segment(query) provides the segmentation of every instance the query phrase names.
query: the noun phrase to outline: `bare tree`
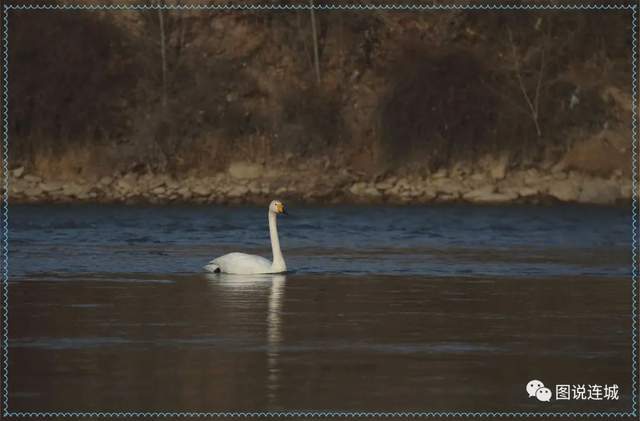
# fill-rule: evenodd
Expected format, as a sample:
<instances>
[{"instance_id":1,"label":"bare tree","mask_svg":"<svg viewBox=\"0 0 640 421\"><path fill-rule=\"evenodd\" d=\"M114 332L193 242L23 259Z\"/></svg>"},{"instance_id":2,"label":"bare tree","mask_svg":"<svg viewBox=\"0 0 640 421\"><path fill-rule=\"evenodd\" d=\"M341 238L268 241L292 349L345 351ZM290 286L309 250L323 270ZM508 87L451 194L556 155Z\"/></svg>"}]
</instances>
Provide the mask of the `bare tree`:
<instances>
[{"instance_id":1,"label":"bare tree","mask_svg":"<svg viewBox=\"0 0 640 421\"><path fill-rule=\"evenodd\" d=\"M158 19L160 34L160 52L161 56L162 76L162 105L165 109L167 105L167 69L166 46L166 40L164 18L164 12L162 8L158 8Z\"/></svg>"},{"instance_id":2,"label":"bare tree","mask_svg":"<svg viewBox=\"0 0 640 421\"><path fill-rule=\"evenodd\" d=\"M522 67L517 47L514 41L511 29L508 26L507 33L511 48L514 64L514 72L521 92L529 109L529 112L535 126L538 137L542 136L539 120L540 112L540 95L545 67L546 36L544 39L541 47L540 58L540 64L537 77L535 92L532 99L526 87L522 75Z\"/></svg>"},{"instance_id":3,"label":"bare tree","mask_svg":"<svg viewBox=\"0 0 640 421\"><path fill-rule=\"evenodd\" d=\"M180 58L185 41L185 25L183 17L183 13L175 13L165 8L166 4L166 0L157 0L151 3L155 6L155 10L141 10L140 15L141 19L145 26L146 30L154 50L159 52L160 59L158 65L160 71L161 81L160 79L161 104L163 109L167 107L168 103L168 99L171 82L171 69L176 67L177 63ZM179 6L182 2L177 0L171 4Z\"/></svg>"},{"instance_id":4,"label":"bare tree","mask_svg":"<svg viewBox=\"0 0 640 421\"><path fill-rule=\"evenodd\" d=\"M317 82L320 83L321 77L319 59L318 41L316 23L314 8L313 0L310 0L310 15L312 30L313 47L314 55L314 63L316 78Z\"/></svg>"}]
</instances>

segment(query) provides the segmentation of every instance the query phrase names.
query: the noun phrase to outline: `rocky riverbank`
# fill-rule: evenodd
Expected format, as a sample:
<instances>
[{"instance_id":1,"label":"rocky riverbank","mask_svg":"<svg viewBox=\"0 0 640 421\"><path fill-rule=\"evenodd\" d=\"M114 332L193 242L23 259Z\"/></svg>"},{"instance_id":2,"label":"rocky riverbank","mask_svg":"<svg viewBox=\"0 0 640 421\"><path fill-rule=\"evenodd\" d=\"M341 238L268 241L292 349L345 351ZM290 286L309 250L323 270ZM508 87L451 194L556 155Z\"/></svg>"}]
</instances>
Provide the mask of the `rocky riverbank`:
<instances>
[{"instance_id":1,"label":"rocky riverbank","mask_svg":"<svg viewBox=\"0 0 640 421\"><path fill-rule=\"evenodd\" d=\"M632 181L619 171L606 178L565 170L560 164L544 170L534 168L507 170L506 165L493 165L489 168L468 170L462 165L425 175L382 175L370 178L344 169L340 170L333 168L326 162L313 168L303 165L294 168L278 166L266 168L258 164L234 163L225 172L203 177L190 176L179 179L160 174L118 173L93 180L77 179L70 181L49 179L45 180L36 175L26 173L23 167L11 169L9 194L11 203L66 203L85 202L108 203L215 203L219 204L262 203L274 197L310 203L372 203L415 204L441 202L496 203L548 203L561 202L610 205L631 201Z\"/></svg>"}]
</instances>

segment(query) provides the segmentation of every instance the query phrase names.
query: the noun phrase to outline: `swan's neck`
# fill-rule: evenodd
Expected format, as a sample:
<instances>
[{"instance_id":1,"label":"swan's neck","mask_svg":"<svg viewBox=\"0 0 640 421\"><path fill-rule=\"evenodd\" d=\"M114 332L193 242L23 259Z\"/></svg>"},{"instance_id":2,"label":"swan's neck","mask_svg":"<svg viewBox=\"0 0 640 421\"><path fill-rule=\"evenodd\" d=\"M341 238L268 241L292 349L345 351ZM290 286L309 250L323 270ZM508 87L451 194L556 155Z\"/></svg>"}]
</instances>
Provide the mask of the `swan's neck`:
<instances>
[{"instance_id":1,"label":"swan's neck","mask_svg":"<svg viewBox=\"0 0 640 421\"><path fill-rule=\"evenodd\" d=\"M269 220L269 226L273 257L272 269L276 272L286 272L286 266L281 250L278 236L276 214L273 212L269 212L268 216Z\"/></svg>"}]
</instances>

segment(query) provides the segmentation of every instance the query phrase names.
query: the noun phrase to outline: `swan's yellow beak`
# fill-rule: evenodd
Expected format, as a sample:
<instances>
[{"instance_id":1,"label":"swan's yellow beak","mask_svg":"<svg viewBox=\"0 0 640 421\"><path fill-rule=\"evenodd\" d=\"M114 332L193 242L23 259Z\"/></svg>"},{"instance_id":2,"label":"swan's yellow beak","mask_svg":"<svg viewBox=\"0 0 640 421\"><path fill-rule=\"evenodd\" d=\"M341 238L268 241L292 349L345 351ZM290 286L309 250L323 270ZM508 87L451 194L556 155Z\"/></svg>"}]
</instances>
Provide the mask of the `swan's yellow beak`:
<instances>
[{"instance_id":1,"label":"swan's yellow beak","mask_svg":"<svg viewBox=\"0 0 640 421\"><path fill-rule=\"evenodd\" d=\"M286 214L286 211L283 203L280 202L275 205L277 212L277 213L282 214Z\"/></svg>"}]
</instances>

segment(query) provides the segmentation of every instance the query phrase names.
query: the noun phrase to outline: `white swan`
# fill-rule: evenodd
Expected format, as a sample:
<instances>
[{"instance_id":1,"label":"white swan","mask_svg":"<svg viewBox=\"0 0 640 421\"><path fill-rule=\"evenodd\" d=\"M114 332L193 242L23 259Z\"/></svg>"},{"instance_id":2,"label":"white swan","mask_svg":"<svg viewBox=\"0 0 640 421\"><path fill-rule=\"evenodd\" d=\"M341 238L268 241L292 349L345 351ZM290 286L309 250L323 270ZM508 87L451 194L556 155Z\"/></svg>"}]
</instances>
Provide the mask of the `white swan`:
<instances>
[{"instance_id":1,"label":"white swan","mask_svg":"<svg viewBox=\"0 0 640 421\"><path fill-rule=\"evenodd\" d=\"M233 274L257 274L280 273L286 272L287 268L280 248L276 218L277 214L286 214L285 206L282 202L275 200L270 203L268 214L269 227L273 258L273 262L260 256L234 252L218 257L207 264L204 269L210 272L219 272Z\"/></svg>"}]
</instances>

